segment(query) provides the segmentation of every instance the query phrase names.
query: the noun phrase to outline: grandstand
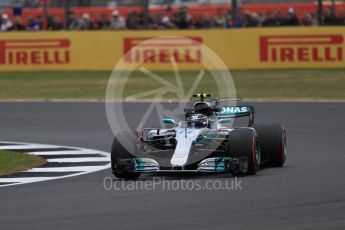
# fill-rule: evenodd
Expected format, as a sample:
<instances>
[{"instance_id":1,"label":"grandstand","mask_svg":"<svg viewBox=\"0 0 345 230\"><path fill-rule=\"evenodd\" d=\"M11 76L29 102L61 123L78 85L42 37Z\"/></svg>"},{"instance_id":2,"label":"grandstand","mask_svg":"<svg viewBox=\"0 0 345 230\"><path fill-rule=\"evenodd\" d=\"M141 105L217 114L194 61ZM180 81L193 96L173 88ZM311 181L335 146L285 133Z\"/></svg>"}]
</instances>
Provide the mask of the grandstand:
<instances>
[{"instance_id":1,"label":"grandstand","mask_svg":"<svg viewBox=\"0 0 345 230\"><path fill-rule=\"evenodd\" d=\"M143 9L142 1L130 0L132 1L125 0L112 1L106 0L71 0L66 6L66 1L48 0L4 0L0 2L0 8L4 8L0 12L0 14L6 17L15 24L19 24L10 30L31 30L29 24L33 24L38 30L83 29L108 29L112 19L112 14L115 10L121 18L127 21L126 29L139 29L144 28L155 29L208 28L219 27L223 28L267 26L282 26L286 25L293 26L301 25L308 26L320 24L321 25L345 25L345 1L323 1L323 12L318 7L318 1L307 0L302 2L294 0L280 0L276 1L268 0L238 0L238 5L235 18L232 8L231 1L225 0L151 0L149 6L148 15L146 19ZM181 16L190 18L187 24L182 26L178 22ZM87 24L87 26L72 26L78 23L78 21L84 21L78 24ZM291 14L296 15L297 19L289 20ZM185 6L187 10L181 14L181 7ZM138 21L132 26L128 21ZM98 25L103 22L108 25ZM169 24L166 23L168 19Z\"/></svg>"}]
</instances>

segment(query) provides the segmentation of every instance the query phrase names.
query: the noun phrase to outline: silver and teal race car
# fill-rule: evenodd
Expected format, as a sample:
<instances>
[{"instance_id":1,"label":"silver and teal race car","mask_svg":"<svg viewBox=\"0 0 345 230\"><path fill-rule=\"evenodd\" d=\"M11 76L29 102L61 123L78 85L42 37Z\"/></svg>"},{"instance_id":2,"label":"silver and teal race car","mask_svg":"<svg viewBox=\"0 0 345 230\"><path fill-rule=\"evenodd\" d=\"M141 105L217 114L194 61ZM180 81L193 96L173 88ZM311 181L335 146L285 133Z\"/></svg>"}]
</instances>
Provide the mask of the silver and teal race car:
<instances>
[{"instance_id":1,"label":"silver and teal race car","mask_svg":"<svg viewBox=\"0 0 345 230\"><path fill-rule=\"evenodd\" d=\"M111 165L113 174L118 178L131 179L138 178L142 173L163 172L169 173L190 172L200 173L204 172L211 173L228 173L234 175L253 175L262 167L283 167L286 157L286 132L283 126L278 124L255 124L254 119L254 106L234 104L233 100L214 98L209 94L194 94L185 107L185 117L180 122L166 117L161 122L171 127L163 128L145 128L135 137L131 132L121 131L114 139L111 152ZM246 125L237 127L237 120L246 118ZM222 105L228 101L228 105Z\"/></svg>"}]
</instances>

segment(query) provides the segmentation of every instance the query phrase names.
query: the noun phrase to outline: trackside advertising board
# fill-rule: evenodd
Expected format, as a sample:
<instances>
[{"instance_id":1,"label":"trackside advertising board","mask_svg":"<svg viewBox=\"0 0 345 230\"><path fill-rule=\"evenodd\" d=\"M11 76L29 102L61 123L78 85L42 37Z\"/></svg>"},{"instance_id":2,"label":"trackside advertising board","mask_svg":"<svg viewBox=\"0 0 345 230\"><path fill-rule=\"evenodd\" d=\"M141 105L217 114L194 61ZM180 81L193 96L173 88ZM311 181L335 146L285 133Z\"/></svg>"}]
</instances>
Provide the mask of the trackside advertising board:
<instances>
[{"instance_id":1,"label":"trackside advertising board","mask_svg":"<svg viewBox=\"0 0 345 230\"><path fill-rule=\"evenodd\" d=\"M82 70L112 70L117 62L123 57L123 62L129 66L145 66L153 70L171 70L171 57L175 60L180 70L198 70L202 68L202 62L205 58L206 53L203 47L205 45L219 55L229 69L293 68L336 68L345 67L345 40L345 30L341 30L337 27L288 27L286 28L261 28L222 30L151 31L134 31L48 32L33 33L29 32L20 32L0 33L0 71ZM146 41L156 37L162 37L150 42ZM145 41L146 46L138 45ZM174 36L183 37L179 40Z\"/></svg>"}]
</instances>

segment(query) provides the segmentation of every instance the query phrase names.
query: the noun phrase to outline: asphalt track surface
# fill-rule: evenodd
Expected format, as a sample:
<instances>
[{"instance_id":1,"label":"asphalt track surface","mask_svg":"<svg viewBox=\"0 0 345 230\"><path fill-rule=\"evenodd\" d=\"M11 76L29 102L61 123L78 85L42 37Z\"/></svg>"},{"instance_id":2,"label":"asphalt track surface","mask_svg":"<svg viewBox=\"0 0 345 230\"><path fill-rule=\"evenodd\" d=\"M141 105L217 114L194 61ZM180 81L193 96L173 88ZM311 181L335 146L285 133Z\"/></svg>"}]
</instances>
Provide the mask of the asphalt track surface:
<instances>
[{"instance_id":1,"label":"asphalt track surface","mask_svg":"<svg viewBox=\"0 0 345 230\"><path fill-rule=\"evenodd\" d=\"M134 191L116 190L107 191L103 186L103 179L110 175L110 169L82 176L58 180L0 188L0 226L1 230L10 229L158 229L253 229L259 230L276 229L345 229L345 147L345 103L255 103L257 107L256 117L258 122L283 122L287 130L288 140L288 155L285 167L261 170L256 176L240 177L242 190L166 190L162 184L149 191L142 189ZM0 103L0 140L75 146L109 151L112 139L112 135L107 123L103 103ZM222 183L233 180L230 176L189 176L184 180L193 181L204 185L210 180L218 180ZM140 114L140 105L133 104L130 120L137 119ZM146 176L141 181L150 180Z\"/></svg>"}]
</instances>

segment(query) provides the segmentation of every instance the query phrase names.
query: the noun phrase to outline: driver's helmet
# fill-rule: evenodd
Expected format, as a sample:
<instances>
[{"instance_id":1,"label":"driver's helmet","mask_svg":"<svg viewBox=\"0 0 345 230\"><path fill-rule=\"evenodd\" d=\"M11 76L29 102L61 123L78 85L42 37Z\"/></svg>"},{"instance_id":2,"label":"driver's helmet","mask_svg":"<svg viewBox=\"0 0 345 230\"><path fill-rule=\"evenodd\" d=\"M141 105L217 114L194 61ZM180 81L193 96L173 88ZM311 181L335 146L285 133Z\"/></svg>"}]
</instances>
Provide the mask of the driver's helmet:
<instances>
[{"instance_id":1,"label":"driver's helmet","mask_svg":"<svg viewBox=\"0 0 345 230\"><path fill-rule=\"evenodd\" d=\"M211 107L210 103L206 102L196 102L194 105L194 112L200 114L202 114L209 117L213 115L212 105Z\"/></svg>"},{"instance_id":2,"label":"driver's helmet","mask_svg":"<svg viewBox=\"0 0 345 230\"><path fill-rule=\"evenodd\" d=\"M201 128L208 127L208 123L209 123L208 117L202 114L195 114L191 116L189 122L191 126L197 128Z\"/></svg>"}]
</instances>

